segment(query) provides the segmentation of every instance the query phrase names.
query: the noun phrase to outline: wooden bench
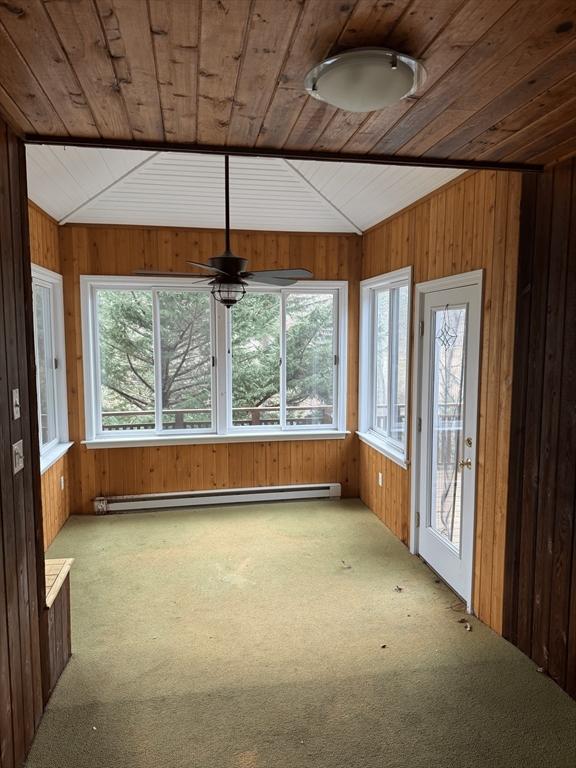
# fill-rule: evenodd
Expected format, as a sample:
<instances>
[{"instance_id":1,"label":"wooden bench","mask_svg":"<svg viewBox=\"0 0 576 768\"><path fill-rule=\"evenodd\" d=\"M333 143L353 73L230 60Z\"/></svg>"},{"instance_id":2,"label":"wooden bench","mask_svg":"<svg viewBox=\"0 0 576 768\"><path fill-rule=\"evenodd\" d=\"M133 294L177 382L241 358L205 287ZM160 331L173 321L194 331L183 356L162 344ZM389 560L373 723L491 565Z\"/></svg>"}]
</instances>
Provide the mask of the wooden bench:
<instances>
[{"instance_id":1,"label":"wooden bench","mask_svg":"<svg viewBox=\"0 0 576 768\"><path fill-rule=\"evenodd\" d=\"M49 657L49 664L43 668L43 686L44 700L47 701L54 689L59 678L71 657L70 593L69 573L73 562L72 558L46 559L45 564L46 596L47 628Z\"/></svg>"}]
</instances>

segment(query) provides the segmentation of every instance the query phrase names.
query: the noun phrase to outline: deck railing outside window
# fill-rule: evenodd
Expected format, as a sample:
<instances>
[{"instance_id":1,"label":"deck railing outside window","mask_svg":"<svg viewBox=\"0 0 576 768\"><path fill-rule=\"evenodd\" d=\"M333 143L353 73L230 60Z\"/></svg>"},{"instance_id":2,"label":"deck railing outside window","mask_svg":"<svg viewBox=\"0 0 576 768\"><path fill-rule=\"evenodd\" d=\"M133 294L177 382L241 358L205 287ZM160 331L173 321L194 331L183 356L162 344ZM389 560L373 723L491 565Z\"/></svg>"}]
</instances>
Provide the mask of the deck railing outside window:
<instances>
[{"instance_id":1,"label":"deck railing outside window","mask_svg":"<svg viewBox=\"0 0 576 768\"><path fill-rule=\"evenodd\" d=\"M117 430L137 431L155 429L155 412L151 410L131 410L129 411L102 411L102 425L104 431ZM209 429L211 425L211 411L207 409L174 409L164 412L164 429L178 430L191 429ZM297 426L328 424L332 422L332 405L313 406L300 405L286 407L288 425ZM234 426L253 426L266 427L268 423L272 426L277 426L278 407L241 407L233 408ZM149 416L150 422L140 420L144 417ZM138 423L133 422L136 416Z\"/></svg>"}]
</instances>

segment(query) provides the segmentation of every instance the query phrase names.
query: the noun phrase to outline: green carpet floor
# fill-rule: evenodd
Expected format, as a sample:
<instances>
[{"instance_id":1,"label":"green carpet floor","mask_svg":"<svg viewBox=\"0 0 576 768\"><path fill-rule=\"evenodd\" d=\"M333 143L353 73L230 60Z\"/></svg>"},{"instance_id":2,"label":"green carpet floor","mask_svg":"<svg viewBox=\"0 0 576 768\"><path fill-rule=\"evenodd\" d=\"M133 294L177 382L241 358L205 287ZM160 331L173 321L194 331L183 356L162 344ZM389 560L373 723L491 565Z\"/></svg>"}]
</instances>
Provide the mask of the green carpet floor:
<instances>
[{"instance_id":1,"label":"green carpet floor","mask_svg":"<svg viewBox=\"0 0 576 768\"><path fill-rule=\"evenodd\" d=\"M76 558L72 573L73 657L50 702L27 764L31 768L380 768L574 768L576 764L576 704L513 647L473 619L467 632L455 597L357 501L324 501L217 508L106 517L71 518L50 550L50 556Z\"/></svg>"}]
</instances>

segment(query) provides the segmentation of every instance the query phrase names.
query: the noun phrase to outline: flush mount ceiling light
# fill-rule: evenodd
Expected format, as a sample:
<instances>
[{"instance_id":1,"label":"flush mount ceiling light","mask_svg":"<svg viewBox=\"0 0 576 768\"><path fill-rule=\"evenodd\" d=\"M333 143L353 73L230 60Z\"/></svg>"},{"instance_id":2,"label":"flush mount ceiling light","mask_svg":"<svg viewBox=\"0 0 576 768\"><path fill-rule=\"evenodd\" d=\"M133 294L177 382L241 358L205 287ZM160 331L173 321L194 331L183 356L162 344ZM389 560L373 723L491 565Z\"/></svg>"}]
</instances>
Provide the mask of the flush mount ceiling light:
<instances>
[{"instance_id":1,"label":"flush mount ceiling light","mask_svg":"<svg viewBox=\"0 0 576 768\"><path fill-rule=\"evenodd\" d=\"M351 50L328 58L310 70L305 79L306 90L312 97L349 112L369 112L378 110L397 102L413 93L423 83L425 71L422 65L414 58L385 48L365 48Z\"/></svg>"}]
</instances>

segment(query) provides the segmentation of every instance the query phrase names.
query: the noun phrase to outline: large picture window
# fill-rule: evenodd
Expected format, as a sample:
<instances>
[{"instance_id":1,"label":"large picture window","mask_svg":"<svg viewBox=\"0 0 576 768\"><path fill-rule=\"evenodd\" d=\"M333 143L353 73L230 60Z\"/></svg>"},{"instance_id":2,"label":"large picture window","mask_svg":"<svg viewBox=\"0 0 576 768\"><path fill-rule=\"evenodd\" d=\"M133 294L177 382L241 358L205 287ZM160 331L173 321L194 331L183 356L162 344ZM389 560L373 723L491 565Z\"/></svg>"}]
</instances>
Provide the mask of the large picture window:
<instances>
[{"instance_id":1,"label":"large picture window","mask_svg":"<svg viewBox=\"0 0 576 768\"><path fill-rule=\"evenodd\" d=\"M60 275L35 265L32 266L32 283L37 397L38 405L38 420L41 466L42 472L60 458L70 445L68 438L66 393L63 302L62 279Z\"/></svg>"},{"instance_id":2,"label":"large picture window","mask_svg":"<svg viewBox=\"0 0 576 768\"><path fill-rule=\"evenodd\" d=\"M402 465L407 463L408 391L411 269L407 268L361 282L360 406L359 437Z\"/></svg>"},{"instance_id":3,"label":"large picture window","mask_svg":"<svg viewBox=\"0 0 576 768\"><path fill-rule=\"evenodd\" d=\"M82 278L83 323L87 440L96 447L114 442L146 443L256 439L284 439L297 432L301 435L342 436L345 431L346 282L301 282L287 289L253 286L242 301L230 310L214 301L206 284L169 278L151 282L149 278L86 277Z\"/></svg>"}]
</instances>

